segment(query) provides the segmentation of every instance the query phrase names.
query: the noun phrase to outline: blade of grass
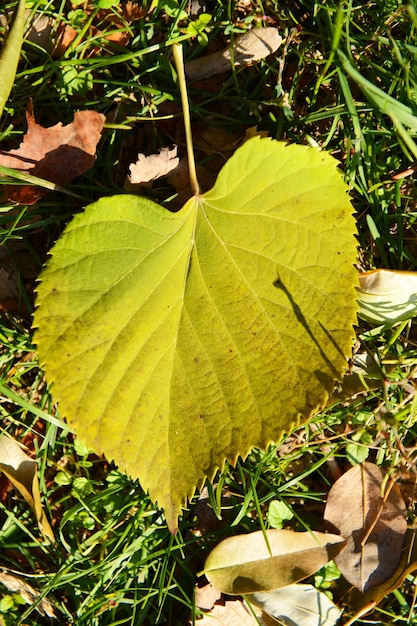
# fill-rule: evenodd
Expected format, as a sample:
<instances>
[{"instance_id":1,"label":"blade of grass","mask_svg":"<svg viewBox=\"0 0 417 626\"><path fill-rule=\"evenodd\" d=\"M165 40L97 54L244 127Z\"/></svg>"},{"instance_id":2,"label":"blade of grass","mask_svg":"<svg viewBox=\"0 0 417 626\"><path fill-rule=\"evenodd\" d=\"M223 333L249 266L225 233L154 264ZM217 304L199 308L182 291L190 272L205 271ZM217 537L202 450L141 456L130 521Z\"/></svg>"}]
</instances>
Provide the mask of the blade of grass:
<instances>
[{"instance_id":1,"label":"blade of grass","mask_svg":"<svg viewBox=\"0 0 417 626\"><path fill-rule=\"evenodd\" d=\"M0 54L0 116L2 115L4 107L8 99L13 86L20 55L21 48L23 40L23 36L25 23L25 0L20 0L12 26Z\"/></svg>"},{"instance_id":2,"label":"blade of grass","mask_svg":"<svg viewBox=\"0 0 417 626\"><path fill-rule=\"evenodd\" d=\"M0 383L0 394L18 406L27 411L56 426L64 431L73 433L73 430L66 423L42 410L41 409L10 389L7 385Z\"/></svg>"},{"instance_id":3,"label":"blade of grass","mask_svg":"<svg viewBox=\"0 0 417 626\"><path fill-rule=\"evenodd\" d=\"M343 71L350 76L360 88L368 100L382 113L390 117L397 132L417 160L417 146L405 128L406 127L417 134L417 118L414 114L411 108L400 102L366 79L349 61L343 52L339 48L338 53Z\"/></svg>"}]
</instances>

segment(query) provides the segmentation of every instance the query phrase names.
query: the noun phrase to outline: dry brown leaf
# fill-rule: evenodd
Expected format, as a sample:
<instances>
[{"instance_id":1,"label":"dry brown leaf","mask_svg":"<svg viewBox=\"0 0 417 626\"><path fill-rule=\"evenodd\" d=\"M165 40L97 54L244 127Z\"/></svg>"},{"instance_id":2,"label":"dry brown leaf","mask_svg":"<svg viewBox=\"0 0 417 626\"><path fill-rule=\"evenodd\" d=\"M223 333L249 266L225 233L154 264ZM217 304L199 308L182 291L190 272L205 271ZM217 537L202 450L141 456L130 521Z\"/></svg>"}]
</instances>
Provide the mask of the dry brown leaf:
<instances>
[{"instance_id":1,"label":"dry brown leaf","mask_svg":"<svg viewBox=\"0 0 417 626\"><path fill-rule=\"evenodd\" d=\"M179 162L177 155L177 145L171 150L167 148L162 148L158 154L153 154L147 157L143 154L139 154L136 163L129 165L130 172L129 181L132 185L148 183L168 174L178 166Z\"/></svg>"},{"instance_id":2,"label":"dry brown leaf","mask_svg":"<svg viewBox=\"0 0 417 626\"><path fill-rule=\"evenodd\" d=\"M218 152L223 154L229 152L233 152L242 141L243 139L242 135L238 133L231 133L221 128L210 126L206 126L195 139L195 145L199 148L210 154L214 152Z\"/></svg>"},{"instance_id":3,"label":"dry brown leaf","mask_svg":"<svg viewBox=\"0 0 417 626\"><path fill-rule=\"evenodd\" d=\"M261 617L255 618L254 616L247 607L241 600L228 600L223 604L215 604L211 611L206 614L200 619L195 620L195 626L263 626L266 624Z\"/></svg>"},{"instance_id":4,"label":"dry brown leaf","mask_svg":"<svg viewBox=\"0 0 417 626\"><path fill-rule=\"evenodd\" d=\"M80 111L75 113L73 123L63 126L61 122L52 127L45 128L35 122L31 103L26 114L28 130L19 148L8 152L0 151L0 165L6 167L28 172L33 175L59 185L67 184L93 166L95 159L96 146L100 138L105 120L105 116L94 111ZM45 189L27 185L18 186L4 185L5 193L8 200L23 204L33 204L49 191Z\"/></svg>"},{"instance_id":5,"label":"dry brown leaf","mask_svg":"<svg viewBox=\"0 0 417 626\"><path fill-rule=\"evenodd\" d=\"M55 58L61 57L78 35L77 31L63 22L57 22L56 16L50 16L28 9L26 13L26 23L25 40L30 42L49 52ZM141 19L146 15L146 10L136 2L129 1L111 9L101 9L96 16L96 21L101 25L99 29L92 25L90 35L97 37L101 35L108 41L124 46L129 42L133 35L126 27L136 20ZM0 28L7 28L12 12L0 14ZM94 4L84 9L86 15L91 15L95 9ZM101 51L99 47L91 49L97 53Z\"/></svg>"},{"instance_id":6,"label":"dry brown leaf","mask_svg":"<svg viewBox=\"0 0 417 626\"><path fill-rule=\"evenodd\" d=\"M134 21L141 19L146 15L146 10L143 6L130 0L122 3L120 5L111 9L100 9L97 14L97 20L114 28L122 28L130 24ZM92 5L92 11L94 11L94 5ZM100 30L103 30L102 26Z\"/></svg>"},{"instance_id":7,"label":"dry brown leaf","mask_svg":"<svg viewBox=\"0 0 417 626\"><path fill-rule=\"evenodd\" d=\"M57 23L57 18L40 13L35 13L28 8L25 13L26 17L26 27L24 39L47 51L55 58L61 56L77 36L77 32L69 25L63 23ZM10 20L11 12L4 14L0 14L0 28L7 28L7 25Z\"/></svg>"},{"instance_id":8,"label":"dry brown leaf","mask_svg":"<svg viewBox=\"0 0 417 626\"><path fill-rule=\"evenodd\" d=\"M189 81L202 80L216 74L231 70L232 63L236 66L244 66L258 62L276 51L281 44L282 38L279 34L277 29L273 27L262 27L246 31L244 35L238 36L234 41L232 50L228 47L221 51L188 62L185 66L185 70Z\"/></svg>"},{"instance_id":9,"label":"dry brown leaf","mask_svg":"<svg viewBox=\"0 0 417 626\"><path fill-rule=\"evenodd\" d=\"M392 576L399 563L407 526L405 517L406 507L398 487L395 483L389 482L385 484L385 473L377 466L368 461L352 468L336 481L329 493L324 516L327 528L332 532L341 534L347 541L346 547L336 556L335 561L343 575L348 581L362 592L381 584ZM385 493L380 495L384 485Z\"/></svg>"},{"instance_id":10,"label":"dry brown leaf","mask_svg":"<svg viewBox=\"0 0 417 626\"><path fill-rule=\"evenodd\" d=\"M37 463L27 455L17 441L6 435L0 435L0 468L31 507L34 510L39 527L45 539L49 541L54 541L54 535L43 511L40 495L37 473Z\"/></svg>"},{"instance_id":11,"label":"dry brown leaf","mask_svg":"<svg viewBox=\"0 0 417 626\"><path fill-rule=\"evenodd\" d=\"M197 586L195 590L195 603L196 607L206 611L211 610L216 602L220 599L222 595L211 583L208 583L201 587Z\"/></svg>"},{"instance_id":12,"label":"dry brown leaf","mask_svg":"<svg viewBox=\"0 0 417 626\"><path fill-rule=\"evenodd\" d=\"M41 615L45 615L51 618L57 619L57 618L52 605L46 597L39 600L40 594L30 585L21 578L14 575L3 570L4 571L0 571L0 583L4 585L9 591L20 595L27 604L31 605L35 604L35 608Z\"/></svg>"},{"instance_id":13,"label":"dry brown leaf","mask_svg":"<svg viewBox=\"0 0 417 626\"><path fill-rule=\"evenodd\" d=\"M175 188L177 192L181 192L185 190L190 188L189 171L188 163L188 159L185 157L179 161L179 164L168 175L167 181Z\"/></svg>"},{"instance_id":14,"label":"dry brown leaf","mask_svg":"<svg viewBox=\"0 0 417 626\"><path fill-rule=\"evenodd\" d=\"M110 9L101 9L96 16L98 27L91 25L91 36L98 39L101 37L107 41L122 47L126 46L132 38L133 32L131 29L127 28L133 21L141 19L146 15L146 9L137 3L129 1ZM88 55L90 57L101 53L103 49L99 46L90 49ZM89 15L95 12L95 5L90 3L83 9Z\"/></svg>"},{"instance_id":15,"label":"dry brown leaf","mask_svg":"<svg viewBox=\"0 0 417 626\"><path fill-rule=\"evenodd\" d=\"M350 593L347 599L347 603L360 613L367 607L371 609L379 604L388 594L401 587L407 575L417 570L417 530L411 528L407 530L404 546L401 552L401 558L398 566L390 578L383 583L370 589L364 593L360 593L357 589L353 589Z\"/></svg>"},{"instance_id":16,"label":"dry brown leaf","mask_svg":"<svg viewBox=\"0 0 417 626\"><path fill-rule=\"evenodd\" d=\"M27 307L22 302L22 289L24 289L30 301L32 301L33 290L35 281L39 273L39 268L38 261L30 251L24 241L16 239L14 240L9 240L6 244L0 245L0 314L3 311L13 315L28 315Z\"/></svg>"},{"instance_id":17,"label":"dry brown leaf","mask_svg":"<svg viewBox=\"0 0 417 626\"><path fill-rule=\"evenodd\" d=\"M178 193L178 194L174 201L171 201L170 207L176 206L178 211L194 193L192 190L189 176L188 160L185 156L180 162L178 166L168 174L167 179L168 183L174 187ZM197 164L196 167L198 183L202 193L211 189L215 181L215 175L204 166Z\"/></svg>"}]
</instances>

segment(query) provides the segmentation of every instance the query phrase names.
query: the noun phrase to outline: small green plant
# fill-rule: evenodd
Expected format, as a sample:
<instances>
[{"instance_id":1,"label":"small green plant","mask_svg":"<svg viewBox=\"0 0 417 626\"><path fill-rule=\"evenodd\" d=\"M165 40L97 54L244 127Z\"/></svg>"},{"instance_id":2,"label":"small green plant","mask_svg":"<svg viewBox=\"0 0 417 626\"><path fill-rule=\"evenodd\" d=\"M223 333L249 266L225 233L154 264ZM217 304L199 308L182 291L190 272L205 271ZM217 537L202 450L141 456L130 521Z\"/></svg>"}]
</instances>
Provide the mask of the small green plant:
<instances>
[{"instance_id":1,"label":"small green plant","mask_svg":"<svg viewBox=\"0 0 417 626\"><path fill-rule=\"evenodd\" d=\"M120 4L120 0L93 0L93 4L95 8L100 9L107 9L115 7L119 5ZM75 0L72 4L76 6L84 5L88 4L83 0Z\"/></svg>"},{"instance_id":2,"label":"small green plant","mask_svg":"<svg viewBox=\"0 0 417 626\"><path fill-rule=\"evenodd\" d=\"M185 30L186 34L190 35L192 38L196 37L198 42L201 46L207 45L208 41L208 37L206 31L212 19L211 15L207 13L201 13L197 18L197 19L190 22Z\"/></svg>"}]
</instances>

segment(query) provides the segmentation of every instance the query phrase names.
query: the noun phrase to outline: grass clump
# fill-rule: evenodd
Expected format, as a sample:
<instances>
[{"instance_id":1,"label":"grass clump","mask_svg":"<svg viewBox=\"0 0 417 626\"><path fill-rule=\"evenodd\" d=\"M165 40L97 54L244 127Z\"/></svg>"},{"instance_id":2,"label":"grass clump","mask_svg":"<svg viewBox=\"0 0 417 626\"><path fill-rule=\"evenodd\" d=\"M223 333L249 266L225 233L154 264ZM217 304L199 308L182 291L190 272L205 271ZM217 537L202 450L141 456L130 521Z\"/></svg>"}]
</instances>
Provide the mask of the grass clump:
<instances>
[{"instance_id":1,"label":"grass clump","mask_svg":"<svg viewBox=\"0 0 417 626\"><path fill-rule=\"evenodd\" d=\"M321 530L325 498L337 473L364 459L378 463L397 478L407 501L410 524L414 524L415 451L417 431L415 389L417 345L413 322L403 322L391 328L358 325L356 352L371 355L376 375L346 396L339 390L326 410L264 452L254 450L246 460L225 468L183 515L178 536L171 537L160 513L139 486L106 461L89 453L62 422L36 360L30 328L35 280L51 246L69 219L98 197L123 191L128 167L139 152L152 153L175 142L185 155L181 105L168 47L175 41L184 41L186 61L219 50L246 30L268 25L279 28L284 40L280 50L259 63L195 82L189 87L197 160L208 186L247 131L255 127L275 138L319 145L336 155L351 189L358 222L359 270L378 268L416 270L416 193L414 177L392 178L411 167L417 158L415 121L417 76L414 62L417 19L415 2L354 2L206 2L202 20L193 3L164 1L135 5L116 2L73 3L46 0L27 3L30 23L42 22L48 38L26 35L16 81L1 122L2 151L17 147L25 131L25 110L31 97L37 120L45 126L72 121L75 110L92 109L106 114L106 126L94 167L69 187L73 195L53 192L33 206L13 207L3 198L0 209L0 393L3 430L26 445L38 459L42 501L56 537L56 546L44 543L25 502L13 491L5 478L1 476L0 531L0 624L50 624L48 600L58 623L80 626L186 624L200 615L193 596L197 576L210 549L223 537L276 524L275 502L284 503L291 513L283 522L286 527ZM409 574L402 587L386 597L373 614L357 623L414 624L414 577ZM148 196L174 210L182 206L183 196L163 179L145 191ZM316 578L318 587L334 593L339 574L330 567ZM21 583L19 588L7 586L6 572ZM15 9L16 1L4 2L3 15Z\"/></svg>"}]
</instances>

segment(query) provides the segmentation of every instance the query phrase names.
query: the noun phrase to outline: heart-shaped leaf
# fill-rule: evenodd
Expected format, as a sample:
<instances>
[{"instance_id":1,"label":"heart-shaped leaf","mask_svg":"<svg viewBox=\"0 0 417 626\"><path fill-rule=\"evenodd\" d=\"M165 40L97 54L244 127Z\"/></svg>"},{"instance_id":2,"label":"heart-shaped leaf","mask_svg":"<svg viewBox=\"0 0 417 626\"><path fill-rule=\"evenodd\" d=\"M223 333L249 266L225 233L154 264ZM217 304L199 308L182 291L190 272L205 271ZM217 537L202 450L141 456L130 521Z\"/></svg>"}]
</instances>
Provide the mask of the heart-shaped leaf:
<instances>
[{"instance_id":1,"label":"heart-shaped leaf","mask_svg":"<svg viewBox=\"0 0 417 626\"><path fill-rule=\"evenodd\" d=\"M116 461L121 468L137 478L164 509L172 531L185 499L226 461L246 455L252 446L266 447L301 418L307 419L326 401L336 379L341 379L354 336L356 275L353 265L356 255L352 209L333 157L307 146L289 145L257 137L246 142L224 166L212 191L190 199L179 213L171 213L146 199L127 195L101 199L74 218L53 250L39 287L35 323L40 359L64 415L90 447Z\"/></svg>"},{"instance_id":2,"label":"heart-shaped leaf","mask_svg":"<svg viewBox=\"0 0 417 626\"><path fill-rule=\"evenodd\" d=\"M264 532L258 531L245 535L230 537L219 543L208 556L204 568L205 575L215 588L227 594L238 595L277 589L299 581L311 575L336 556L345 544L344 539L338 535L271 529Z\"/></svg>"}]
</instances>

